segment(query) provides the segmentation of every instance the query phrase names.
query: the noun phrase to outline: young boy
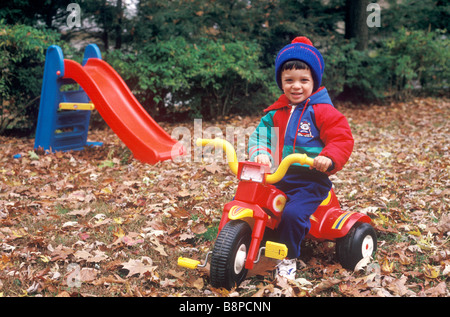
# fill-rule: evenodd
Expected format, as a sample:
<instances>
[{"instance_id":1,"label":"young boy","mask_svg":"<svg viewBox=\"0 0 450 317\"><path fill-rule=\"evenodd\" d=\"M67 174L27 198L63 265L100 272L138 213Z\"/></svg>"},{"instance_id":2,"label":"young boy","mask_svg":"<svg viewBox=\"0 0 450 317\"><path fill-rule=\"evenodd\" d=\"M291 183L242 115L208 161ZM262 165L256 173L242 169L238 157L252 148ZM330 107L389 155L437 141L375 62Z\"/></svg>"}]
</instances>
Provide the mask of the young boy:
<instances>
[{"instance_id":1,"label":"young boy","mask_svg":"<svg viewBox=\"0 0 450 317\"><path fill-rule=\"evenodd\" d=\"M249 145L250 160L272 166L277 164L286 156L293 153L305 153L314 159L314 167L299 166L291 166L283 179L274 185L286 194L288 198L280 224L276 231L278 241L288 246L288 260L283 261L278 267L279 274L291 278L295 277L296 263L295 259L300 256L300 244L310 228L310 217L328 194L332 186L328 176L340 170L350 157L354 142L349 125L345 117L335 109L325 88L320 86L325 64L321 54L306 37L297 37L278 53L275 63L276 82L283 93L276 102L267 108L255 132L250 136Z\"/></svg>"}]
</instances>

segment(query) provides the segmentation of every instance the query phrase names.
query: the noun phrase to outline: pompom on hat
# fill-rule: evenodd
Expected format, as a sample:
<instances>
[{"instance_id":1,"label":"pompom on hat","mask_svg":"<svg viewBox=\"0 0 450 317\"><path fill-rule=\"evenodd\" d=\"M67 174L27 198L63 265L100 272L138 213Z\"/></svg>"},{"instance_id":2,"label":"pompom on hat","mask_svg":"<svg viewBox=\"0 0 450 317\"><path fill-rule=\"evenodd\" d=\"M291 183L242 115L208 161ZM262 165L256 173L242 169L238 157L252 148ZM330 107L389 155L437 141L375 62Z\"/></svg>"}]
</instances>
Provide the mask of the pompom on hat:
<instances>
[{"instance_id":1,"label":"pompom on hat","mask_svg":"<svg viewBox=\"0 0 450 317\"><path fill-rule=\"evenodd\" d=\"M320 86L325 66L323 58L320 52L314 47L312 42L306 37L302 36L295 38L290 44L281 49L277 56L275 63L275 71L276 81L280 89L282 89L281 76L281 68L284 63L291 60L299 60L307 64L310 68L314 83L313 91L316 91Z\"/></svg>"}]
</instances>

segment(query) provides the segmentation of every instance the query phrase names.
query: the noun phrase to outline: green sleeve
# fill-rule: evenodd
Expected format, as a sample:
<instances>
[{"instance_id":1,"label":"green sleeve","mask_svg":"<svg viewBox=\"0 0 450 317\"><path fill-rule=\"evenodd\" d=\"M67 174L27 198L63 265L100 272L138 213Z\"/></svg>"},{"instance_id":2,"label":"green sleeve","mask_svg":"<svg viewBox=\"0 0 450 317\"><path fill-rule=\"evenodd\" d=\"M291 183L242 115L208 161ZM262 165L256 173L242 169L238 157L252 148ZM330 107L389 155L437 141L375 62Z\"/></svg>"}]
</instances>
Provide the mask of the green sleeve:
<instances>
[{"instance_id":1,"label":"green sleeve","mask_svg":"<svg viewBox=\"0 0 450 317\"><path fill-rule=\"evenodd\" d=\"M275 111L270 111L263 117L261 119L259 124L255 130L251 135L249 139L249 148L248 146L249 154L249 160L254 162L254 159L257 155L264 154L268 155L272 162L274 162L273 157L274 149L272 149L272 144L274 144L273 139L275 136L274 129L274 125L273 118Z\"/></svg>"}]
</instances>

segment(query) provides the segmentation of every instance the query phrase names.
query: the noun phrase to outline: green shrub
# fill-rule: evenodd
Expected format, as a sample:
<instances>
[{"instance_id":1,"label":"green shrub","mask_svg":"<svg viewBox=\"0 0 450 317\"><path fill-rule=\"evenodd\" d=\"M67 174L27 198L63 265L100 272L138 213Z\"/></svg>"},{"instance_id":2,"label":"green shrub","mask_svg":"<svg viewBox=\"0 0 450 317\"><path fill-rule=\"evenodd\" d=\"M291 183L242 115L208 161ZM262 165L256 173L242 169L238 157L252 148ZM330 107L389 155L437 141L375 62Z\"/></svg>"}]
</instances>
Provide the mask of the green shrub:
<instances>
[{"instance_id":1,"label":"green shrub","mask_svg":"<svg viewBox=\"0 0 450 317\"><path fill-rule=\"evenodd\" d=\"M390 39L385 42L381 52L390 57L387 69L391 76L390 83L394 94L400 97L406 97L412 94L416 89L420 88L423 93L435 93L447 89L449 84L450 58L450 40L447 38L446 31L427 32L422 30L410 31L402 29Z\"/></svg>"},{"instance_id":2,"label":"green shrub","mask_svg":"<svg viewBox=\"0 0 450 317\"><path fill-rule=\"evenodd\" d=\"M241 105L255 103L262 98L254 97L260 91L264 91L265 85L265 74L260 65L260 57L261 53L258 45L250 42L226 42L203 39L194 44L188 43L182 36L170 40L148 43L138 50L126 53L116 51L109 53L106 57L107 61L121 74L137 98L151 114L163 115L168 112L188 112L190 116L197 116L214 117L236 112Z\"/></svg>"},{"instance_id":3,"label":"green shrub","mask_svg":"<svg viewBox=\"0 0 450 317\"><path fill-rule=\"evenodd\" d=\"M329 43L324 54L326 68L323 81L332 96L362 102L383 100L388 97L397 99L410 97L416 94L436 94L449 88L449 41L444 31L439 32L409 31L403 29L388 38L375 43L367 51L356 51L354 42L337 42Z\"/></svg>"},{"instance_id":4,"label":"green shrub","mask_svg":"<svg viewBox=\"0 0 450 317\"><path fill-rule=\"evenodd\" d=\"M50 45L55 44L61 45L59 34L53 31L17 24L18 25L6 25L0 20L0 67L1 71L0 78L0 101L1 105L0 110L0 134L4 134L9 130L15 130L20 129L29 132L34 131L37 121L39 103L45 60L45 51Z\"/></svg>"},{"instance_id":5,"label":"green shrub","mask_svg":"<svg viewBox=\"0 0 450 317\"><path fill-rule=\"evenodd\" d=\"M163 42L149 43L137 49L130 52L116 50L107 53L105 59L121 76L125 81L136 97L151 115L155 115L164 110L164 98L170 92L174 93L180 90L189 90L190 84L184 74L189 71L189 63L184 62L183 58L188 58L191 53L186 51L189 47L181 37L177 39L169 42Z\"/></svg>"}]
</instances>

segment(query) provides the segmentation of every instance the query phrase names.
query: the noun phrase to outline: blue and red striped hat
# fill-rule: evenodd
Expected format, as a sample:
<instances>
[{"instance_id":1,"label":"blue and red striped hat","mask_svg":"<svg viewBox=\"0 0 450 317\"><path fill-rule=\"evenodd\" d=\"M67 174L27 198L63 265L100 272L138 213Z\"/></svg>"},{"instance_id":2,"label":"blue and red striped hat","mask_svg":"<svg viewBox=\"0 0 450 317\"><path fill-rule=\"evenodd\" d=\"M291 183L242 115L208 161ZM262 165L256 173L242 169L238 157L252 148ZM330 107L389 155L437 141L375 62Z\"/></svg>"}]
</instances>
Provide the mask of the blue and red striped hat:
<instances>
[{"instance_id":1,"label":"blue and red striped hat","mask_svg":"<svg viewBox=\"0 0 450 317\"><path fill-rule=\"evenodd\" d=\"M284 63L291 60L300 60L307 64L310 68L314 83L313 91L316 91L320 86L325 66L323 58L320 52L315 48L310 40L306 37L301 36L295 38L290 44L281 49L277 56L275 63L275 71L276 81L280 89L282 89L281 78L281 68Z\"/></svg>"}]
</instances>

